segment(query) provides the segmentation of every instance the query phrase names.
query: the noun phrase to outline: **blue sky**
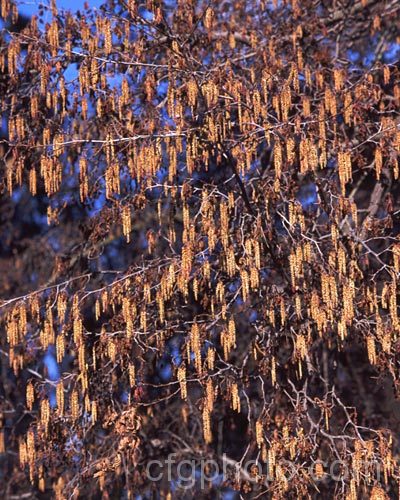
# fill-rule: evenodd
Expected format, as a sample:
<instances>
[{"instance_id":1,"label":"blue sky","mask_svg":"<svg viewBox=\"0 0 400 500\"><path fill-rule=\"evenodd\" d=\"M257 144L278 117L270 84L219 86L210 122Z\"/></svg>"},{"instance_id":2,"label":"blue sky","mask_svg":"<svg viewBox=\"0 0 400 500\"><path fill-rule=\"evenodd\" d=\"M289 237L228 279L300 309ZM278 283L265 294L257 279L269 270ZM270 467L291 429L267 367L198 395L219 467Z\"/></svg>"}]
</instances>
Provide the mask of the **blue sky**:
<instances>
[{"instance_id":1,"label":"blue sky","mask_svg":"<svg viewBox=\"0 0 400 500\"><path fill-rule=\"evenodd\" d=\"M49 4L50 2L38 0L26 0L18 3L20 12L30 16L38 12L38 6L40 3ZM80 10L84 9L85 0L56 0L57 7L60 9L65 9L73 11ZM86 3L92 8L98 7L103 4L105 0L87 0Z\"/></svg>"}]
</instances>

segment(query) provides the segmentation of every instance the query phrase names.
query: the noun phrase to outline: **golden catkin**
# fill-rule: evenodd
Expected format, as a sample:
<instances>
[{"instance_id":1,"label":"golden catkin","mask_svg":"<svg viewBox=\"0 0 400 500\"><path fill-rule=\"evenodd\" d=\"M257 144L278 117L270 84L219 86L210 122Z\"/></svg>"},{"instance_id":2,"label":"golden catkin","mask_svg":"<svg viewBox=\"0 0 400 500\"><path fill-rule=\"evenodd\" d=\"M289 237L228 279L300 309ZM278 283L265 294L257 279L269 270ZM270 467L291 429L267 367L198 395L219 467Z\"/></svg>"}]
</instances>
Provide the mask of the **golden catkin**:
<instances>
[{"instance_id":1,"label":"golden catkin","mask_svg":"<svg viewBox=\"0 0 400 500\"><path fill-rule=\"evenodd\" d=\"M91 406L91 411L92 419L93 423L96 423L98 414L98 409L97 411L98 406L96 401L92 401Z\"/></svg>"},{"instance_id":2,"label":"golden catkin","mask_svg":"<svg viewBox=\"0 0 400 500\"><path fill-rule=\"evenodd\" d=\"M208 369L210 370L214 370L215 366L215 349L211 348L210 347L207 351L207 361Z\"/></svg>"},{"instance_id":3,"label":"golden catkin","mask_svg":"<svg viewBox=\"0 0 400 500\"><path fill-rule=\"evenodd\" d=\"M178 369L177 376L180 386L182 399L187 399L187 394L186 373L186 368L184 364L182 364Z\"/></svg>"},{"instance_id":4,"label":"golden catkin","mask_svg":"<svg viewBox=\"0 0 400 500\"><path fill-rule=\"evenodd\" d=\"M352 178L352 172L351 157L349 152L344 151L338 153L338 170L340 183L342 194L345 194L345 189L346 185Z\"/></svg>"},{"instance_id":5,"label":"golden catkin","mask_svg":"<svg viewBox=\"0 0 400 500\"><path fill-rule=\"evenodd\" d=\"M211 378L210 377L207 381L206 388L206 405L209 412L212 413L214 405L215 392L214 390L213 383Z\"/></svg>"},{"instance_id":6,"label":"golden catkin","mask_svg":"<svg viewBox=\"0 0 400 500\"><path fill-rule=\"evenodd\" d=\"M64 387L62 382L61 381L57 384L56 389L56 396L57 408L59 416L62 417L64 414Z\"/></svg>"},{"instance_id":7,"label":"golden catkin","mask_svg":"<svg viewBox=\"0 0 400 500\"><path fill-rule=\"evenodd\" d=\"M131 242L130 241L130 234L132 230L131 223L131 210L129 205L125 205L122 210L122 221L123 233L126 239L127 243Z\"/></svg>"},{"instance_id":8,"label":"golden catkin","mask_svg":"<svg viewBox=\"0 0 400 500\"><path fill-rule=\"evenodd\" d=\"M231 388L232 408L233 410L238 412L239 414L241 410L241 408L240 399L238 385L235 383L233 383Z\"/></svg>"},{"instance_id":9,"label":"golden catkin","mask_svg":"<svg viewBox=\"0 0 400 500\"><path fill-rule=\"evenodd\" d=\"M74 420L76 420L79 416L80 412L79 403L79 395L76 389L74 389L71 394L70 399L70 405L71 415Z\"/></svg>"},{"instance_id":10,"label":"golden catkin","mask_svg":"<svg viewBox=\"0 0 400 500\"><path fill-rule=\"evenodd\" d=\"M383 163L382 150L380 146L378 146L375 150L375 169L376 177L379 181L382 171Z\"/></svg>"},{"instance_id":11,"label":"golden catkin","mask_svg":"<svg viewBox=\"0 0 400 500\"><path fill-rule=\"evenodd\" d=\"M200 333L200 329L197 323L194 323L192 326L190 336L191 349L194 354L195 360L195 365L196 369L199 374L202 372L201 346Z\"/></svg>"},{"instance_id":12,"label":"golden catkin","mask_svg":"<svg viewBox=\"0 0 400 500\"><path fill-rule=\"evenodd\" d=\"M276 361L274 355L271 360L271 380L273 387L276 383Z\"/></svg>"},{"instance_id":13,"label":"golden catkin","mask_svg":"<svg viewBox=\"0 0 400 500\"><path fill-rule=\"evenodd\" d=\"M85 158L81 158L79 162L79 166L80 188L80 199L82 203L88 196L89 189L88 182L88 174L87 159Z\"/></svg>"},{"instance_id":14,"label":"golden catkin","mask_svg":"<svg viewBox=\"0 0 400 500\"><path fill-rule=\"evenodd\" d=\"M277 191L279 190L280 180L282 172L282 147L280 142L276 141L274 148L273 157L274 157L275 179L275 190Z\"/></svg>"},{"instance_id":15,"label":"golden catkin","mask_svg":"<svg viewBox=\"0 0 400 500\"><path fill-rule=\"evenodd\" d=\"M128 369L129 384L131 389L132 388L135 387L136 383L136 372L135 365L132 363L130 363Z\"/></svg>"},{"instance_id":16,"label":"golden catkin","mask_svg":"<svg viewBox=\"0 0 400 500\"><path fill-rule=\"evenodd\" d=\"M5 436L4 429L0 429L0 454L4 454L6 452L5 441Z\"/></svg>"},{"instance_id":17,"label":"golden catkin","mask_svg":"<svg viewBox=\"0 0 400 500\"><path fill-rule=\"evenodd\" d=\"M32 382L29 382L26 388L26 402L28 410L30 411L32 410L35 398L34 393L34 388Z\"/></svg>"},{"instance_id":18,"label":"golden catkin","mask_svg":"<svg viewBox=\"0 0 400 500\"><path fill-rule=\"evenodd\" d=\"M256 441L259 448L261 448L264 443L263 429L263 425L261 420L257 420L256 423L256 430L255 428L256 434Z\"/></svg>"},{"instance_id":19,"label":"golden catkin","mask_svg":"<svg viewBox=\"0 0 400 500\"><path fill-rule=\"evenodd\" d=\"M58 335L57 334L56 343L56 359L58 363L61 363L64 357L65 353L66 346L65 345L65 339L63 331Z\"/></svg>"},{"instance_id":20,"label":"golden catkin","mask_svg":"<svg viewBox=\"0 0 400 500\"><path fill-rule=\"evenodd\" d=\"M41 401L40 406L40 421L44 429L46 435L47 434L50 420L50 407L49 400L46 398Z\"/></svg>"},{"instance_id":21,"label":"golden catkin","mask_svg":"<svg viewBox=\"0 0 400 500\"><path fill-rule=\"evenodd\" d=\"M375 340L373 336L368 334L367 339L367 348L368 358L370 362L370 363L375 365L377 361L376 348Z\"/></svg>"},{"instance_id":22,"label":"golden catkin","mask_svg":"<svg viewBox=\"0 0 400 500\"><path fill-rule=\"evenodd\" d=\"M211 421L211 415L206 405L203 410L203 436L206 443L208 444L212 442Z\"/></svg>"}]
</instances>

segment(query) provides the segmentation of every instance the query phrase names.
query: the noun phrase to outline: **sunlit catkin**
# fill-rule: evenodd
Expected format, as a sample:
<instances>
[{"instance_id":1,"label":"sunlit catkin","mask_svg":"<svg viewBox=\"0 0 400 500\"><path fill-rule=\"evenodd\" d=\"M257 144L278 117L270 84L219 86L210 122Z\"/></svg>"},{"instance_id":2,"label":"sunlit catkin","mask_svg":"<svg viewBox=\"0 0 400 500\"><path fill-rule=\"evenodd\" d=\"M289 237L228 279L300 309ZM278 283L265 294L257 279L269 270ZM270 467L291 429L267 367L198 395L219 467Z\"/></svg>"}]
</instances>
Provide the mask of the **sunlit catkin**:
<instances>
[{"instance_id":1,"label":"sunlit catkin","mask_svg":"<svg viewBox=\"0 0 400 500\"><path fill-rule=\"evenodd\" d=\"M182 364L178 369L177 376L180 386L182 399L187 399L187 395L186 374L186 368L184 364Z\"/></svg>"},{"instance_id":2,"label":"sunlit catkin","mask_svg":"<svg viewBox=\"0 0 400 500\"><path fill-rule=\"evenodd\" d=\"M131 242L130 241L130 234L132 230L131 223L131 210L129 205L125 205L122 210L122 219L123 233L126 239L127 243Z\"/></svg>"},{"instance_id":3,"label":"sunlit catkin","mask_svg":"<svg viewBox=\"0 0 400 500\"><path fill-rule=\"evenodd\" d=\"M367 338L367 348L368 358L370 362L370 363L375 365L377 360L376 353L376 346L374 337L372 335L368 335Z\"/></svg>"},{"instance_id":4,"label":"sunlit catkin","mask_svg":"<svg viewBox=\"0 0 400 500\"><path fill-rule=\"evenodd\" d=\"M50 406L49 401L46 397L44 400L43 398L40 404L40 420L41 424L43 427L45 434L47 434L50 420Z\"/></svg>"},{"instance_id":5,"label":"sunlit catkin","mask_svg":"<svg viewBox=\"0 0 400 500\"><path fill-rule=\"evenodd\" d=\"M61 381L57 384L56 389L56 398L58 415L61 417L64 415L64 387L62 381Z\"/></svg>"},{"instance_id":6,"label":"sunlit catkin","mask_svg":"<svg viewBox=\"0 0 400 500\"><path fill-rule=\"evenodd\" d=\"M26 391L26 402L28 410L31 411L33 407L35 397L34 396L34 388L32 382L30 382L27 384Z\"/></svg>"},{"instance_id":7,"label":"sunlit catkin","mask_svg":"<svg viewBox=\"0 0 400 500\"><path fill-rule=\"evenodd\" d=\"M196 371L200 374L202 370L201 350L200 331L198 324L194 323L192 326L190 334L191 349L194 354Z\"/></svg>"},{"instance_id":8,"label":"sunlit catkin","mask_svg":"<svg viewBox=\"0 0 400 500\"><path fill-rule=\"evenodd\" d=\"M241 408L239 392L237 383L233 383L231 388L232 408L233 410L238 412L239 414L241 409Z\"/></svg>"},{"instance_id":9,"label":"sunlit catkin","mask_svg":"<svg viewBox=\"0 0 400 500\"><path fill-rule=\"evenodd\" d=\"M383 159L382 150L380 146L378 146L375 150L375 169L376 177L379 181L381 175L383 164Z\"/></svg>"},{"instance_id":10,"label":"sunlit catkin","mask_svg":"<svg viewBox=\"0 0 400 500\"><path fill-rule=\"evenodd\" d=\"M279 184L282 172L282 147L280 142L276 141L274 148L273 157L274 157L275 177L275 190L278 191L279 189Z\"/></svg>"},{"instance_id":11,"label":"sunlit catkin","mask_svg":"<svg viewBox=\"0 0 400 500\"><path fill-rule=\"evenodd\" d=\"M206 443L208 444L212 442L211 421L211 415L206 405L203 410L203 436Z\"/></svg>"},{"instance_id":12,"label":"sunlit catkin","mask_svg":"<svg viewBox=\"0 0 400 500\"><path fill-rule=\"evenodd\" d=\"M70 399L70 405L71 415L74 420L76 420L79 416L80 412L79 403L79 396L78 391L74 389L71 394Z\"/></svg>"}]
</instances>

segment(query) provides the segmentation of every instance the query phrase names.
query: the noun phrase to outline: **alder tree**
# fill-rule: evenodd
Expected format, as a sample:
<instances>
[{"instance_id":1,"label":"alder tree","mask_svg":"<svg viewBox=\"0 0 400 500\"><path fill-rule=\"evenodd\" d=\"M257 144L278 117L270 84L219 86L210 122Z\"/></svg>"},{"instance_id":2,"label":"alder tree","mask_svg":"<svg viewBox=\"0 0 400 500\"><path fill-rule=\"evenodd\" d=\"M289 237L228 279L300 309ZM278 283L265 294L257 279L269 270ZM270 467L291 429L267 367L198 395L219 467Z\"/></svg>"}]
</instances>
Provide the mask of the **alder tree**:
<instances>
[{"instance_id":1,"label":"alder tree","mask_svg":"<svg viewBox=\"0 0 400 500\"><path fill-rule=\"evenodd\" d=\"M339 498L348 500L397 498L400 485L400 318L400 200L399 177L400 133L400 2L396 0L231 0L110 0L98 9L87 4L77 11L59 9L54 1L37 4L37 13L26 20L21 14L22 3L1 0L0 69L1 147L0 176L0 491L4 498L182 498ZM223 479L183 489L178 476L153 481L147 472L150 461L164 461L173 454L176 459L230 464Z\"/></svg>"}]
</instances>

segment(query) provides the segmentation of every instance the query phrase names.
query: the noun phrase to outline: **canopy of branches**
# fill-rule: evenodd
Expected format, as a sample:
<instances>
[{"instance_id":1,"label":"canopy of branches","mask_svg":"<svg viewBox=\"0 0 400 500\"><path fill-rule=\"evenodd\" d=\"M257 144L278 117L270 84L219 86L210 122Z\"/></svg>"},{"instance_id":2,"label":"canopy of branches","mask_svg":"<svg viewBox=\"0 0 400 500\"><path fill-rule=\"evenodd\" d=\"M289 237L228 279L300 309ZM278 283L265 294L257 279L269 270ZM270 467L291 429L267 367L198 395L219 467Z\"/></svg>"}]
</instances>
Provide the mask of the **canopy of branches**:
<instances>
[{"instance_id":1,"label":"canopy of branches","mask_svg":"<svg viewBox=\"0 0 400 500\"><path fill-rule=\"evenodd\" d=\"M110 0L98 10L87 6L75 13L38 3L37 14L26 21L12 0L1 0L0 69L0 107L2 115L0 179L0 490L5 498L152 498L210 498L219 494L232 498L394 498L399 490L400 446L397 430L400 423L399 380L400 205L399 186L400 122L399 1L251 0L247 1L163 0ZM182 488L176 471L152 481L148 466L153 459L162 462L174 453L175 459L235 464L218 480Z\"/></svg>"}]
</instances>

